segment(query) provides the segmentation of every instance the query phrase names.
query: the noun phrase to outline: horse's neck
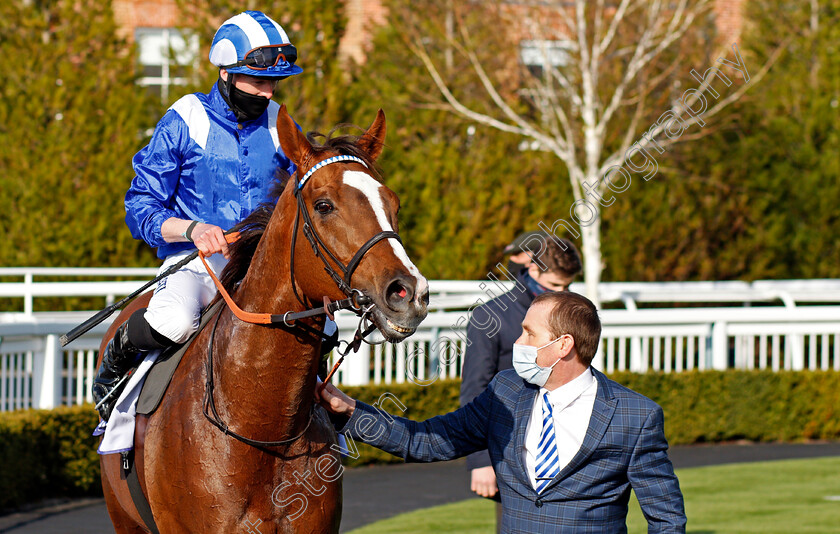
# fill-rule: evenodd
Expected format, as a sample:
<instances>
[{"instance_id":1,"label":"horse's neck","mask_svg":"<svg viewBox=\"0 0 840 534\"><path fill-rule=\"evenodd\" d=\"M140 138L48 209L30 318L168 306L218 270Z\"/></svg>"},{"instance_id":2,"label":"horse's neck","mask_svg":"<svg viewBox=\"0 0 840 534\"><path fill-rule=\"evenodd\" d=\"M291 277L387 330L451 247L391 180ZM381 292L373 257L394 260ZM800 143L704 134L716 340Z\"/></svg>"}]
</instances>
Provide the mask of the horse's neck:
<instances>
[{"instance_id":1,"label":"horse's neck","mask_svg":"<svg viewBox=\"0 0 840 534\"><path fill-rule=\"evenodd\" d=\"M227 411L236 422L232 427L248 427L252 433L248 437L261 440L277 440L299 433L308 420L312 408L317 369L318 340L313 335L300 331L290 331L282 327L254 325L232 318L226 330L227 343L216 374L218 381L217 389ZM285 238L278 243L269 244L261 243L255 254L248 272L234 295L238 305L247 311L277 314L304 309L294 295L290 282L288 253L289 246ZM321 332L323 318L308 323Z\"/></svg>"}]
</instances>

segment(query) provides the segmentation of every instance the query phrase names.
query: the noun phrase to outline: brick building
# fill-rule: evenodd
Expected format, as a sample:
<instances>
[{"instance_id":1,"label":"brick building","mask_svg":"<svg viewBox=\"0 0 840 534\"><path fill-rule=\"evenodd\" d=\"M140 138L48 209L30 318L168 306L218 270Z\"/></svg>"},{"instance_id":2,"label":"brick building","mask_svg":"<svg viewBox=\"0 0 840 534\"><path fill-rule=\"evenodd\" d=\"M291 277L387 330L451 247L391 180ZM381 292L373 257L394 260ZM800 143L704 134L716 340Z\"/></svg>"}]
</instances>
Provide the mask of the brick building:
<instances>
[{"instance_id":1,"label":"brick building","mask_svg":"<svg viewBox=\"0 0 840 534\"><path fill-rule=\"evenodd\" d=\"M170 86L183 83L183 79L178 76L178 64L197 60L200 45L195 39L187 43L177 28L178 12L174 0L113 0L116 21L122 30L124 36L134 40L138 43L141 63L144 67L144 76L139 83L148 86L167 101ZM386 23L388 0L346 0L347 19L347 30L340 43L340 54L344 59L359 62L363 61L374 25ZM742 15L744 0L714 0L713 11L721 42L727 43L737 41L741 31L743 19ZM178 52L174 62L166 56L169 48ZM523 57L527 58L528 53L527 46L523 43ZM511 5L519 3L512 0Z\"/></svg>"}]
</instances>

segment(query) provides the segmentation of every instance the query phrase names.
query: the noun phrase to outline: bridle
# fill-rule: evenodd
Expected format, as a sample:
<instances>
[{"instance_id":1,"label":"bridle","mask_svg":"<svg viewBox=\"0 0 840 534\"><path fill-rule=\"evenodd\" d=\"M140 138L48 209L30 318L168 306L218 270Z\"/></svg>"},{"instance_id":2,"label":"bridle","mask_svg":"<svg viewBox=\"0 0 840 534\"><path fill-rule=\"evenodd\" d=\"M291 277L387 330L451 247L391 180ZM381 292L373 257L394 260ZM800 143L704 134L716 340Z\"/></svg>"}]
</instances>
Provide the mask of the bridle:
<instances>
[{"instance_id":1,"label":"bridle","mask_svg":"<svg viewBox=\"0 0 840 534\"><path fill-rule=\"evenodd\" d=\"M322 160L311 167L295 184L293 193L297 203L297 212L291 239L290 266L290 279L295 296L300 303L306 306L306 302L299 295L294 274L294 262L297 236L301 218L303 222L302 231L314 253L324 263L324 269L347 298L332 303L326 296L322 306L300 312L287 312L281 315L275 314L247 312L238 307L205 261L203 252L198 254L223 298L234 315L241 320L252 324L273 325L293 329L301 329L320 338L323 332L297 320L323 314L334 320L333 312L340 310L350 310L360 317L359 324L351 342L347 342L344 352L338 351L340 357L323 382L327 383L350 351L357 352L365 338L377 328L373 325L363 326L376 305L361 290L352 287L352 275L367 252L379 242L385 239L395 239L402 243L400 236L394 231L382 231L372 237L358 250L347 264L343 264L321 238L315 229L301 193L303 186L316 171L328 165L341 162L356 162L367 168L367 164L359 157L348 155L339 155ZM221 420L214 403L213 349L215 333L221 314L218 314L211 330L206 368L207 377L203 409L204 416L225 434L254 447L268 447L292 443L304 435L313 420L311 411L306 426L298 435L284 440L270 441L253 440L231 431L228 425ZM230 243L238 238L238 234L229 235ZM341 275L331 264L327 257L341 270Z\"/></svg>"},{"instance_id":2,"label":"bridle","mask_svg":"<svg viewBox=\"0 0 840 534\"><path fill-rule=\"evenodd\" d=\"M293 290L296 297L301 304L305 304L298 294L294 274L294 254L300 219L303 218L303 232L316 256L321 259L325 270L346 296L352 299L357 296L363 297L362 292L351 287L351 279L353 274L366 253L379 241L390 238L395 239L402 244L399 234L392 231L383 231L370 238L355 254L347 265L343 264L323 241L315 229L301 193L302 188L314 172L330 164L341 162L357 162L367 168L365 162L358 157L347 155L340 155L323 160L312 167L295 185L294 192L298 207L292 237L292 251L290 259L290 273ZM328 258L339 267L344 276L341 276L327 259Z\"/></svg>"}]
</instances>

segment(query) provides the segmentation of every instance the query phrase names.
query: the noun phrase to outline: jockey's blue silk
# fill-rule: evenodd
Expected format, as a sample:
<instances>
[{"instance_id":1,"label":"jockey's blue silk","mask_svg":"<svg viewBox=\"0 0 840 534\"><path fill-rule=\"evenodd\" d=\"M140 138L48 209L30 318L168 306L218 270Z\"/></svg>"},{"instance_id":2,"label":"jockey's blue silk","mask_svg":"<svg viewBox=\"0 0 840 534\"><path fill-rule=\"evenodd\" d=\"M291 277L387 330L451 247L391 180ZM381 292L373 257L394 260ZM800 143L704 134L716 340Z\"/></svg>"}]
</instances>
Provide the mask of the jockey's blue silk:
<instances>
[{"instance_id":1,"label":"jockey's blue silk","mask_svg":"<svg viewBox=\"0 0 840 534\"><path fill-rule=\"evenodd\" d=\"M171 217L213 224L227 231L266 201L278 167L293 174L297 167L285 156L280 146L276 128L279 105L272 101L264 114L256 120L243 122L240 130L234 117L215 84L209 94L195 93L179 99L159 121L149 144L136 154L132 163L136 174L125 197L126 222L133 236L157 248L157 255L161 259L178 252L194 248L190 242L165 243L160 230L163 222Z\"/></svg>"}]
</instances>

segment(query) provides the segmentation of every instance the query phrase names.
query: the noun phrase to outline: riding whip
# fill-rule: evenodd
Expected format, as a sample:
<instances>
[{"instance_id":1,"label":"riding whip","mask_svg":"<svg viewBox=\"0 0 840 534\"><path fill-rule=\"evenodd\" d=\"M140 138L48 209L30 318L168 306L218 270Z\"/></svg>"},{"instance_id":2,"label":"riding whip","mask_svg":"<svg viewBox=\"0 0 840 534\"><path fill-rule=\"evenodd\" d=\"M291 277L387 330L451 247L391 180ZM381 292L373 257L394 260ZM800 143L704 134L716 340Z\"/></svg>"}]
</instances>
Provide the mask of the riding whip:
<instances>
[{"instance_id":1,"label":"riding whip","mask_svg":"<svg viewBox=\"0 0 840 534\"><path fill-rule=\"evenodd\" d=\"M152 280L145 284L139 289L118 302L107 307L69 332L61 336L60 341L61 346L63 347L101 323L127 303L144 292L151 286L160 280L167 277L180 269L198 256L198 249L193 252L180 261L172 266Z\"/></svg>"}]
</instances>

